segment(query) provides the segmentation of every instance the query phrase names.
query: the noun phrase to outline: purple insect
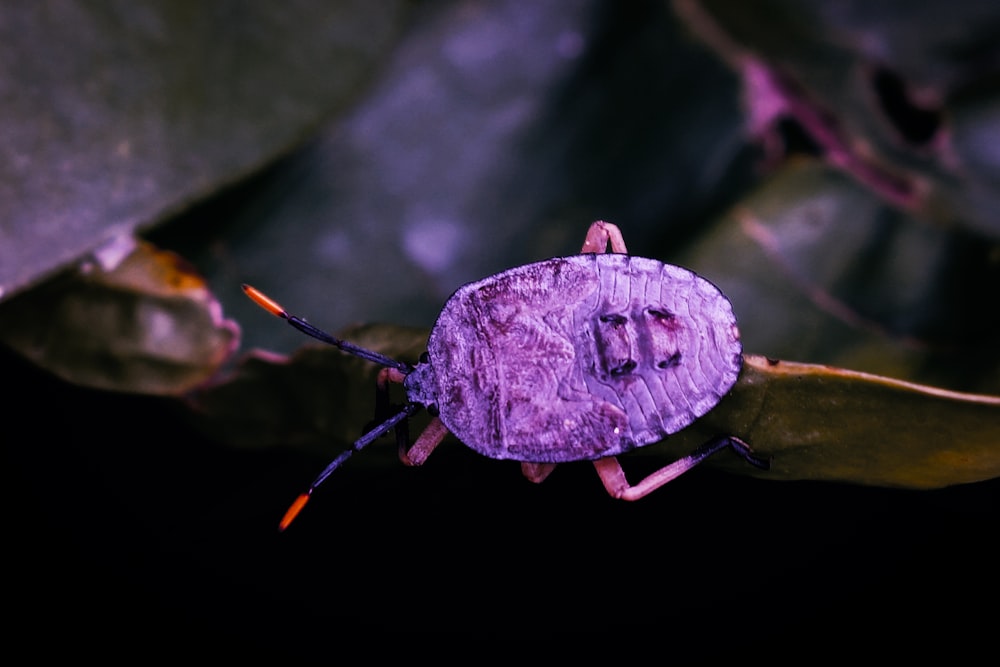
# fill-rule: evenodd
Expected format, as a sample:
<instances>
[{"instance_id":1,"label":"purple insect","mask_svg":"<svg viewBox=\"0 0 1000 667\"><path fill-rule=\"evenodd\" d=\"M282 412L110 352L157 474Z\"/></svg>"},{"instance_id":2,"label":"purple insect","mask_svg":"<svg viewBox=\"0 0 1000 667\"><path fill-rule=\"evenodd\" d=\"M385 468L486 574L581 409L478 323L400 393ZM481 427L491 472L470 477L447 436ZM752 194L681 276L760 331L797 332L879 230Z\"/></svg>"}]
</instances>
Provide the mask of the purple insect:
<instances>
[{"instance_id":1,"label":"purple insect","mask_svg":"<svg viewBox=\"0 0 1000 667\"><path fill-rule=\"evenodd\" d=\"M752 454L748 444L731 435L716 436L690 454L656 471L635 485L629 484L615 456L651 444L686 427L718 404L736 382L742 366L742 348L731 304L717 287L687 269L628 254L619 228L601 220L590 226L580 255L555 258L510 269L459 288L445 304L431 332L426 351L415 367L338 339L287 313L279 304L247 284L242 288L257 304L308 335L385 367L378 374L376 417L381 422L331 462L289 508L278 527L283 531L303 508L313 492L344 460L394 428L402 462L421 466L449 431L471 449L491 458L518 460L527 479L541 483L560 462L591 460L609 495L626 500L638 500L728 446L756 468L769 469L769 462ZM406 420L423 406L434 418L410 447ZM387 396L392 383L402 383L408 400L393 413Z\"/></svg>"}]
</instances>

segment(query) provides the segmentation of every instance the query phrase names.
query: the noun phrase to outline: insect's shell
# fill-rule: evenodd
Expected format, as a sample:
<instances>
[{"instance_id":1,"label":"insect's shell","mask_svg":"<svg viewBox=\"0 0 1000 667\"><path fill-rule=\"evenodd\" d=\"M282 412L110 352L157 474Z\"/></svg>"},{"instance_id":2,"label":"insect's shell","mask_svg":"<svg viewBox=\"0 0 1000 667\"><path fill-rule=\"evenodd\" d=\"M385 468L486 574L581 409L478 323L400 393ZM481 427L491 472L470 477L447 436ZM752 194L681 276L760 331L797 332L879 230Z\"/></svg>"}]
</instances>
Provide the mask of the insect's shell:
<instances>
[{"instance_id":1,"label":"insect's shell","mask_svg":"<svg viewBox=\"0 0 1000 667\"><path fill-rule=\"evenodd\" d=\"M491 458L538 462L561 462L609 456L658 441L684 427L713 408L735 383L742 365L741 344L731 304L718 288L689 270L641 257L619 254L584 254L523 265L461 287L446 303L430 335L428 349L439 412L444 425L469 447Z\"/></svg>"}]
</instances>

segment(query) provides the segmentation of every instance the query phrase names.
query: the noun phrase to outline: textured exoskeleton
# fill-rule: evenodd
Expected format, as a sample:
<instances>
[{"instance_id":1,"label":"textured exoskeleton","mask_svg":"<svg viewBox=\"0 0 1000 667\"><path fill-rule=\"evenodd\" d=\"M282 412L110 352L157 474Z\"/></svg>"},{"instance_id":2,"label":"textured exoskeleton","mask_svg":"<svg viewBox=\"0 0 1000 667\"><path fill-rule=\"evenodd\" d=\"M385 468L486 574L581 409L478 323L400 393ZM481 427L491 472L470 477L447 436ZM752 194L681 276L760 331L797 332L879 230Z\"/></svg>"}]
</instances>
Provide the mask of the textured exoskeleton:
<instances>
[{"instance_id":1,"label":"textured exoskeleton","mask_svg":"<svg viewBox=\"0 0 1000 667\"><path fill-rule=\"evenodd\" d=\"M420 466L449 432L478 453L492 458L520 460L525 477L540 483L557 463L592 459L608 493L617 498L636 500L688 470L717 451L730 446L750 464L766 469L768 462L752 455L747 444L728 434L713 439L688 456L661 468L634 486L628 483L615 456L635 448L658 442L711 410L736 382L742 366L742 351L736 319L729 301L716 286L687 269L628 254L619 229L600 220L590 226L580 255L561 257L513 268L459 288L446 302L430 334L427 352L414 367L338 340L291 315L255 289L245 286L247 293L261 305L309 335L385 366L379 375L378 411L383 421L330 464L295 503L281 524L283 529L301 509L315 487L352 454L395 426L403 462ZM402 422L422 406L436 416L410 448ZM389 416L388 385L399 381L404 385L408 403Z\"/></svg>"}]
</instances>

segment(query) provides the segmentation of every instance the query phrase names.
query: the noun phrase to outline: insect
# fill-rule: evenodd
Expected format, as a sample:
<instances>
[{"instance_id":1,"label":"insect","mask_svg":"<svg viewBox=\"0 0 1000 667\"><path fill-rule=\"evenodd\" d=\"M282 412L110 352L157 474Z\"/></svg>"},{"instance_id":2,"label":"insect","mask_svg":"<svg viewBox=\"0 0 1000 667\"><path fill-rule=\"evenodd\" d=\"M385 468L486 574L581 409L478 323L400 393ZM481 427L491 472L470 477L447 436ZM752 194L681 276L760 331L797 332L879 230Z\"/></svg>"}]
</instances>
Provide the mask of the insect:
<instances>
[{"instance_id":1,"label":"insect","mask_svg":"<svg viewBox=\"0 0 1000 667\"><path fill-rule=\"evenodd\" d=\"M459 288L445 304L429 336L427 350L413 366L334 337L286 311L279 304L249 284L242 288L255 303L305 334L382 366L377 378L376 425L330 463L292 504L278 526L283 531L299 514L317 487L351 456L390 430L395 430L401 460L408 465L421 465L450 432L471 449L491 458L518 460L527 479L541 483L558 463L590 459L610 496L627 500L639 499L728 447L753 466L768 470L770 461L754 455L747 443L732 435L720 435L631 486L616 457L632 449L655 443L682 429L715 407L737 380L742 366L742 347L732 305L717 287L689 270L629 254L618 226L599 220L590 226L580 255L555 258L510 269ZM411 447L406 429L408 417L425 407L433 418ZM393 410L389 402L389 386L401 382L407 401Z\"/></svg>"}]
</instances>

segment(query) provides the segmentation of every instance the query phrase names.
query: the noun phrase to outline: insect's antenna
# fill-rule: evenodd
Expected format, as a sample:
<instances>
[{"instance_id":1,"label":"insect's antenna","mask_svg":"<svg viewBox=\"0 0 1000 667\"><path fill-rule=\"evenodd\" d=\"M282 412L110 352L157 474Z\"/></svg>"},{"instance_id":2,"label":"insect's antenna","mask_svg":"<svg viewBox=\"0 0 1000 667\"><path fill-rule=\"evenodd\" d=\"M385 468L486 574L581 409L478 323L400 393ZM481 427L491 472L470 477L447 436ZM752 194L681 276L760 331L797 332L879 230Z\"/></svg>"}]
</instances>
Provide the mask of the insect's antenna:
<instances>
[{"instance_id":1,"label":"insect's antenna","mask_svg":"<svg viewBox=\"0 0 1000 667\"><path fill-rule=\"evenodd\" d=\"M412 366L376 352L362 348L351 343L337 338L310 324L300 317L291 315L278 303L257 289L247 284L243 284L242 288L249 298L262 308L272 314L285 320L292 326L301 332L316 339L334 346L343 351L384 366L398 369L404 374L408 374L414 370Z\"/></svg>"},{"instance_id":2,"label":"insect's antenna","mask_svg":"<svg viewBox=\"0 0 1000 667\"><path fill-rule=\"evenodd\" d=\"M286 512L279 524L279 531L284 531L297 516L306 504L314 490L335 470L353 455L395 426L401 421L410 417L421 407L418 403L406 403L401 410L364 435L349 448L336 457L313 481L306 492L298 496Z\"/></svg>"}]
</instances>

